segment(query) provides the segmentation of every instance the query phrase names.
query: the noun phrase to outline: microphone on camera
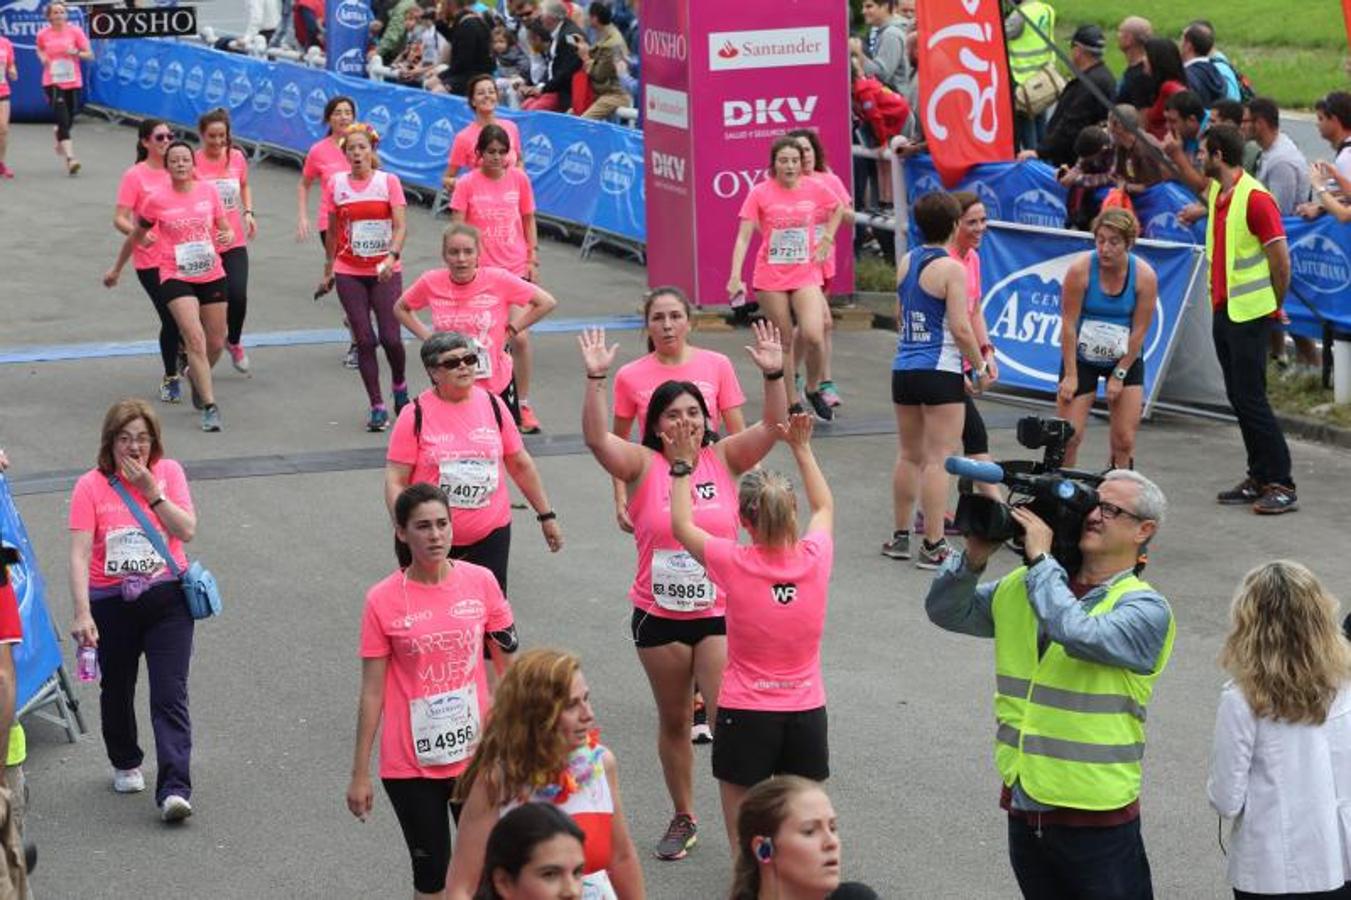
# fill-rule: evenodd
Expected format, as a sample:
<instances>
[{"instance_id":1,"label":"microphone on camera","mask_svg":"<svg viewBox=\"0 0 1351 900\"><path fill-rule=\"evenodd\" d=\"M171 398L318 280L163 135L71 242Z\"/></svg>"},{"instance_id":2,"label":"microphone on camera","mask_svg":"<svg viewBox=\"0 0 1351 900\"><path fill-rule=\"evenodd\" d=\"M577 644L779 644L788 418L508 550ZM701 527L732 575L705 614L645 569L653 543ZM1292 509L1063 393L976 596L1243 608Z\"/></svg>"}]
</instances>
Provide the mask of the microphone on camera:
<instances>
[{"instance_id":1,"label":"microphone on camera","mask_svg":"<svg viewBox=\"0 0 1351 900\"><path fill-rule=\"evenodd\" d=\"M992 484L1001 484L1005 482L1005 469L995 462L976 460L961 456L948 456L945 462L945 469L950 474L969 479L976 482Z\"/></svg>"}]
</instances>

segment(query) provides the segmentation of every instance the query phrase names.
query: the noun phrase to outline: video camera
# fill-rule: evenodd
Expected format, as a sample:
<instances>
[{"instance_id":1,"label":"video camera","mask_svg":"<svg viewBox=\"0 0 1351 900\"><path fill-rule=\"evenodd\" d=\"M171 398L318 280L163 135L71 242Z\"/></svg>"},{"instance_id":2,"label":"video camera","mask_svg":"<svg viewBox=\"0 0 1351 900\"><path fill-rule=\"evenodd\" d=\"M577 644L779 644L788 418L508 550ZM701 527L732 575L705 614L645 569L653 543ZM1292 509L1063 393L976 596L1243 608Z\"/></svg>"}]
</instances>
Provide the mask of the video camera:
<instances>
[{"instance_id":1,"label":"video camera","mask_svg":"<svg viewBox=\"0 0 1351 900\"><path fill-rule=\"evenodd\" d=\"M1078 546L1085 517L1098 505L1097 487L1103 480L1099 474L1063 468L1065 453L1075 428L1064 419L1029 416L1017 421L1016 434L1019 443L1029 449L1043 449L1043 460L1018 460L993 463L955 456L948 458L944 467L950 473L960 476L959 488L960 496L954 523L961 533L997 543L1020 539L1023 530L1010 513L1010 507L1026 507L1049 525L1053 534L1051 555L1071 574L1077 571L1082 560ZM1009 499L1007 504L973 492L972 481L1008 486Z\"/></svg>"}]
</instances>

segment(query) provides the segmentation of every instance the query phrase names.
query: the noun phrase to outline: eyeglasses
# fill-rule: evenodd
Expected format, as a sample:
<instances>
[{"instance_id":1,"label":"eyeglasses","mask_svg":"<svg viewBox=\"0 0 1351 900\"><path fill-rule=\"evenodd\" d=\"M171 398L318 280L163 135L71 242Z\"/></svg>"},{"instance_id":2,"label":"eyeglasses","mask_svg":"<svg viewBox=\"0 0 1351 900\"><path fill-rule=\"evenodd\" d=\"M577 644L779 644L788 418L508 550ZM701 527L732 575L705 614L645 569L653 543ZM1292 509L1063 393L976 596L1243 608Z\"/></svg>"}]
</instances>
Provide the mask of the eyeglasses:
<instances>
[{"instance_id":1,"label":"eyeglasses","mask_svg":"<svg viewBox=\"0 0 1351 900\"><path fill-rule=\"evenodd\" d=\"M1104 520L1111 520L1123 515L1127 516L1137 521L1145 521L1144 517L1109 502L1100 500L1097 507L1100 511Z\"/></svg>"},{"instance_id":2,"label":"eyeglasses","mask_svg":"<svg viewBox=\"0 0 1351 900\"><path fill-rule=\"evenodd\" d=\"M477 366L479 361L478 355L473 353L464 355L448 357L431 364L428 368L438 368L448 371L453 371L461 367L473 368Z\"/></svg>"},{"instance_id":3,"label":"eyeglasses","mask_svg":"<svg viewBox=\"0 0 1351 900\"><path fill-rule=\"evenodd\" d=\"M116 443L120 446L130 446L134 445L151 446L153 442L151 436L147 434L143 435L118 434L116 438Z\"/></svg>"}]
</instances>

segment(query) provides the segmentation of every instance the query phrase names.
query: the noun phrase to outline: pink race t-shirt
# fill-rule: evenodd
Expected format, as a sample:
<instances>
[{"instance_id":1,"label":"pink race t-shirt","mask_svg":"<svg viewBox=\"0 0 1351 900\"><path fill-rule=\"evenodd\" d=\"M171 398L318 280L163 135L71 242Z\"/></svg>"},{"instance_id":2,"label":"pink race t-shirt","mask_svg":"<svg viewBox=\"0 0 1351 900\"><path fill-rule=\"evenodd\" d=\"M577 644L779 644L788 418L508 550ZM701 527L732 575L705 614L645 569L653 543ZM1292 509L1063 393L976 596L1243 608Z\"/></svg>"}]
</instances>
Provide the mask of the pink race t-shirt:
<instances>
[{"instance_id":1,"label":"pink race t-shirt","mask_svg":"<svg viewBox=\"0 0 1351 900\"><path fill-rule=\"evenodd\" d=\"M752 287L759 290L786 291L808 286L820 286L824 279L822 267L811 261L817 245L815 227L822 209L828 214L840 203L818 179L801 179L793 189L786 189L771 178L757 184L749 193L739 212L739 218L755 222L761 236L752 278Z\"/></svg>"},{"instance_id":2,"label":"pink race t-shirt","mask_svg":"<svg viewBox=\"0 0 1351 900\"><path fill-rule=\"evenodd\" d=\"M745 398L731 362L725 355L709 350L691 347L689 360L679 365L664 365L653 352L621 367L614 380L614 410L616 415L633 420L641 437L651 396L660 385L669 380L688 381L697 386L708 408L713 429L719 429L721 413L744 404Z\"/></svg>"},{"instance_id":3,"label":"pink race t-shirt","mask_svg":"<svg viewBox=\"0 0 1351 900\"><path fill-rule=\"evenodd\" d=\"M444 400L429 388L416 398L422 412L420 436L415 435L416 407L410 403L400 413L392 431L387 454L387 461L412 467L410 483L423 482L440 485L450 503L454 546L472 545L510 522L511 514L505 457L521 452L524 444L510 412L499 399L476 386L464 402L452 403ZM492 409L495 403L502 423Z\"/></svg>"},{"instance_id":4,"label":"pink race t-shirt","mask_svg":"<svg viewBox=\"0 0 1351 900\"><path fill-rule=\"evenodd\" d=\"M513 624L512 610L490 570L464 561L455 561L444 581L431 586L407 579L401 570L391 574L368 590L361 626L359 650L362 659L387 658L381 730L379 775L383 778L452 778L464 772L481 735L490 702L483 661L484 633L505 630Z\"/></svg>"},{"instance_id":5,"label":"pink race t-shirt","mask_svg":"<svg viewBox=\"0 0 1351 900\"><path fill-rule=\"evenodd\" d=\"M476 147L479 135L483 127L476 118L470 124L457 133L453 141L448 161L450 166L476 168ZM497 119L491 123L501 126L508 135L510 146L505 162L508 167L516 167L522 146L519 130L514 122L504 119Z\"/></svg>"},{"instance_id":6,"label":"pink race t-shirt","mask_svg":"<svg viewBox=\"0 0 1351 900\"><path fill-rule=\"evenodd\" d=\"M198 151L195 158L195 169L199 179L213 185L220 198L233 234L232 243L219 248L222 252L246 245L246 235L242 214L242 189L248 184L248 168L246 158L238 148L229 148L228 153L213 161L202 151Z\"/></svg>"},{"instance_id":7,"label":"pink race t-shirt","mask_svg":"<svg viewBox=\"0 0 1351 900\"><path fill-rule=\"evenodd\" d=\"M523 217L535 213L534 195L529 178L522 169L513 167L505 170L501 177L493 179L478 169L456 180L449 207L463 214L466 222L480 230L481 264L501 268L523 278L528 272L529 253Z\"/></svg>"},{"instance_id":8,"label":"pink race t-shirt","mask_svg":"<svg viewBox=\"0 0 1351 900\"><path fill-rule=\"evenodd\" d=\"M849 207L852 203L852 197L840 178L831 171L809 173L808 178L826 187L841 206ZM826 229L825 225L833 213L834 207L820 207L817 212L814 238L819 242ZM834 277L836 266L836 259L839 249L837 244L825 261L822 267L824 277L827 282ZM852 223L842 223L835 234L852 227Z\"/></svg>"},{"instance_id":9,"label":"pink race t-shirt","mask_svg":"<svg viewBox=\"0 0 1351 900\"><path fill-rule=\"evenodd\" d=\"M321 188L321 198L316 220L318 230L323 231L328 228L331 208L322 192L329 178L336 173L350 171L350 165L344 153L334 140L326 137L313 144L306 154L302 169L302 178L312 181L318 180Z\"/></svg>"},{"instance_id":10,"label":"pink race t-shirt","mask_svg":"<svg viewBox=\"0 0 1351 900\"><path fill-rule=\"evenodd\" d=\"M69 518L69 530L94 534L89 572L90 586L95 589L116 588L124 577L134 574L151 579L166 574L168 567L149 542L136 519L101 471L94 469L85 473L77 482L72 494ZM162 457L150 469L159 491L178 507L190 512L193 508L186 477L180 463ZM135 488L128 487L128 491L149 521L155 523L180 569L187 570L187 561L181 541L160 527L158 517Z\"/></svg>"},{"instance_id":11,"label":"pink race t-shirt","mask_svg":"<svg viewBox=\"0 0 1351 900\"><path fill-rule=\"evenodd\" d=\"M980 260L978 252L972 249L965 257L960 256L956 248L949 246L948 251L950 257L962 263L966 271L967 308L969 316L974 323L977 317L984 315L981 309L982 294ZM963 371L970 371L971 367L969 361L963 359Z\"/></svg>"},{"instance_id":12,"label":"pink race t-shirt","mask_svg":"<svg viewBox=\"0 0 1351 900\"><path fill-rule=\"evenodd\" d=\"M171 279L192 283L205 283L225 277L215 242L219 225L228 221L221 199L211 182L194 181L189 191L179 192L171 186L159 189L147 198L139 215L143 221L155 225L159 236L155 246L159 255L159 276L162 283Z\"/></svg>"},{"instance_id":13,"label":"pink race t-shirt","mask_svg":"<svg viewBox=\"0 0 1351 900\"><path fill-rule=\"evenodd\" d=\"M8 76L8 71L10 67L15 65L15 56L13 46L8 38L0 36L0 98L9 97L11 93Z\"/></svg>"},{"instance_id":14,"label":"pink race t-shirt","mask_svg":"<svg viewBox=\"0 0 1351 900\"><path fill-rule=\"evenodd\" d=\"M820 650L828 603L828 586L833 564L833 540L829 533L811 532L790 549L768 549L753 545L738 545L735 538L710 540L705 543L705 567L710 576L726 587L727 662L717 703L719 708L792 713L822 707L826 701L820 663Z\"/></svg>"},{"instance_id":15,"label":"pink race t-shirt","mask_svg":"<svg viewBox=\"0 0 1351 900\"><path fill-rule=\"evenodd\" d=\"M137 218L141 217L145 201L155 192L162 189L170 189L171 179L165 168L153 168L143 161L128 168L122 177L116 197L116 206L129 208ZM154 269L158 267L159 251L155 245L146 247L138 243L133 249L132 263L137 270ZM157 229L151 229L158 240Z\"/></svg>"},{"instance_id":16,"label":"pink race t-shirt","mask_svg":"<svg viewBox=\"0 0 1351 900\"><path fill-rule=\"evenodd\" d=\"M84 32L77 26L68 24L59 31L48 26L39 31L35 40L35 46L47 60L43 69L42 86L58 86L63 89L78 89L83 85L81 62L76 53L90 51L90 43Z\"/></svg>"},{"instance_id":17,"label":"pink race t-shirt","mask_svg":"<svg viewBox=\"0 0 1351 900\"><path fill-rule=\"evenodd\" d=\"M725 613L726 593L722 584L706 575L703 569L673 536L670 509L671 483L669 465L664 457L654 454L641 481L630 493L627 510L633 524L638 553L638 569L629 596L635 606L653 616L675 619L695 619L721 616ZM701 449L695 470L689 480L694 508L694 521L703 530L715 536L735 539L737 531L737 487L730 472L717 456L711 445Z\"/></svg>"},{"instance_id":18,"label":"pink race t-shirt","mask_svg":"<svg viewBox=\"0 0 1351 900\"><path fill-rule=\"evenodd\" d=\"M447 269L433 270L422 275L402 296L403 303L411 310L430 308L435 331L458 331L477 344L479 385L498 395L510 384L513 371L512 359L505 349L510 306L527 306L537 290L535 286L503 269L484 266L478 269L474 279L464 285L454 282Z\"/></svg>"}]
</instances>

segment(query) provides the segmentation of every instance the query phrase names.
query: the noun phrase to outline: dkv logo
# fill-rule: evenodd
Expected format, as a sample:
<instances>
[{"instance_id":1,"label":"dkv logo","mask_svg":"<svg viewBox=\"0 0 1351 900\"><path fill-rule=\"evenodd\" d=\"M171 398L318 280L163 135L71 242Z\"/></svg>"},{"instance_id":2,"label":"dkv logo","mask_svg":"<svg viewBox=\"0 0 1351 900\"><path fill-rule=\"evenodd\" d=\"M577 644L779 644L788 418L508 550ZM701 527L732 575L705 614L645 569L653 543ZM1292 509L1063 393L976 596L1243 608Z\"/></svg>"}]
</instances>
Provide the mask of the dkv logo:
<instances>
[{"instance_id":1,"label":"dkv logo","mask_svg":"<svg viewBox=\"0 0 1351 900\"><path fill-rule=\"evenodd\" d=\"M637 178L637 166L632 156L624 151L616 151L607 156L602 166L601 175L601 187L606 193L614 195L621 195L629 192Z\"/></svg>"},{"instance_id":2,"label":"dkv logo","mask_svg":"<svg viewBox=\"0 0 1351 900\"><path fill-rule=\"evenodd\" d=\"M415 146L421 137L422 131L422 118L412 109L408 109L400 119L394 131L394 142L397 147L406 150Z\"/></svg>"},{"instance_id":3,"label":"dkv logo","mask_svg":"<svg viewBox=\"0 0 1351 900\"><path fill-rule=\"evenodd\" d=\"M758 99L753 101L739 100L728 100L723 103L723 123L726 128L751 125L786 124L790 122L799 123L810 123L819 98L813 95L804 98L794 97L781 97Z\"/></svg>"},{"instance_id":4,"label":"dkv logo","mask_svg":"<svg viewBox=\"0 0 1351 900\"><path fill-rule=\"evenodd\" d=\"M685 184L685 179L687 163L686 159L676 154L669 154L654 150L651 154L650 168L654 177L681 184Z\"/></svg>"},{"instance_id":5,"label":"dkv logo","mask_svg":"<svg viewBox=\"0 0 1351 900\"><path fill-rule=\"evenodd\" d=\"M1014 200L1014 221L1023 224L1052 228L1060 228L1064 226L1067 216L1067 211L1063 202L1055 195L1040 189L1032 189L1021 194Z\"/></svg>"},{"instance_id":6,"label":"dkv logo","mask_svg":"<svg viewBox=\"0 0 1351 900\"><path fill-rule=\"evenodd\" d=\"M259 85L252 99L252 107L256 113L265 113L272 108L276 97L274 83L269 79L265 79Z\"/></svg>"},{"instance_id":7,"label":"dkv logo","mask_svg":"<svg viewBox=\"0 0 1351 900\"><path fill-rule=\"evenodd\" d=\"M452 144L455 133L454 127L449 119L442 117L434 122L428 129L424 145L426 151L431 155L440 157L447 154Z\"/></svg>"},{"instance_id":8,"label":"dkv logo","mask_svg":"<svg viewBox=\"0 0 1351 900\"><path fill-rule=\"evenodd\" d=\"M523 154L526 172L533 178L540 176L553 165L554 155L554 148L552 142L543 134L537 134L524 143Z\"/></svg>"},{"instance_id":9,"label":"dkv logo","mask_svg":"<svg viewBox=\"0 0 1351 900\"><path fill-rule=\"evenodd\" d=\"M587 144L580 140L569 145L562 154L559 166L559 173L563 180L572 185L580 185L590 180L594 169L594 159L593 154Z\"/></svg>"},{"instance_id":10,"label":"dkv logo","mask_svg":"<svg viewBox=\"0 0 1351 900\"><path fill-rule=\"evenodd\" d=\"M171 95L177 93L183 85L184 79L184 67L177 61L171 61L164 69L160 81L160 87L162 92L167 95Z\"/></svg>"},{"instance_id":11,"label":"dkv logo","mask_svg":"<svg viewBox=\"0 0 1351 900\"><path fill-rule=\"evenodd\" d=\"M283 87L277 102L277 111L283 118L292 119L299 110L301 102L301 92L299 86L293 82L289 82Z\"/></svg>"},{"instance_id":12,"label":"dkv logo","mask_svg":"<svg viewBox=\"0 0 1351 900\"><path fill-rule=\"evenodd\" d=\"M1319 293L1331 294L1343 292L1351 278L1351 261L1335 242L1322 234L1310 234L1293 245L1291 249L1292 276Z\"/></svg>"}]
</instances>

